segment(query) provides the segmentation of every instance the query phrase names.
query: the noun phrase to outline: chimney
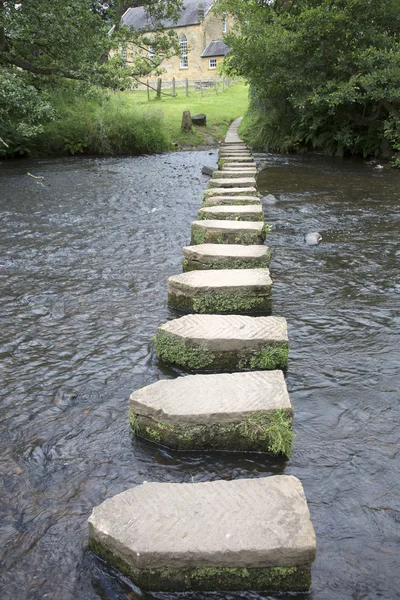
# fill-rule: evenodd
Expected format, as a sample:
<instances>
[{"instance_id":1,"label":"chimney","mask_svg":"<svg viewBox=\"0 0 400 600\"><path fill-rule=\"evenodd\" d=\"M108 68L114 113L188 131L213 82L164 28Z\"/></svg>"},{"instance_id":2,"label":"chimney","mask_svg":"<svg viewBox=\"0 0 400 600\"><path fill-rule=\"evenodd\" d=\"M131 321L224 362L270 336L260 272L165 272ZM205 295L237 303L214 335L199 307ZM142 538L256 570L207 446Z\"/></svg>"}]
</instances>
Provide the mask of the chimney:
<instances>
[{"instance_id":1,"label":"chimney","mask_svg":"<svg viewBox=\"0 0 400 600\"><path fill-rule=\"evenodd\" d=\"M203 2L199 2L198 5L198 21L200 22L204 20L205 13L204 10L204 6Z\"/></svg>"}]
</instances>

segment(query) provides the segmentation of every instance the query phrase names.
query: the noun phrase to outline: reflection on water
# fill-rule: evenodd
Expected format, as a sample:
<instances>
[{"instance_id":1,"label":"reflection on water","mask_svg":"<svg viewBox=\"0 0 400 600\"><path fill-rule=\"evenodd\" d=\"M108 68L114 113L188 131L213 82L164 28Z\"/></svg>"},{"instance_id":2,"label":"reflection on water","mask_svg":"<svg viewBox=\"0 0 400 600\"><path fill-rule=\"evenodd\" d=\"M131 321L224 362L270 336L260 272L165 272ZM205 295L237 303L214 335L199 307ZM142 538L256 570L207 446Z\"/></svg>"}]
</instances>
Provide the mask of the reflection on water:
<instances>
[{"instance_id":1,"label":"reflection on water","mask_svg":"<svg viewBox=\"0 0 400 600\"><path fill-rule=\"evenodd\" d=\"M293 157L263 156L267 168L259 177L260 190L276 195L278 203L263 206L273 229L268 240L273 248L274 312L289 319L291 350L288 385L295 408L296 449L290 463L258 454L175 453L131 438L127 421L127 398L132 390L175 374L157 361L151 340L159 324L174 315L166 307L167 276L180 272L181 247L189 242L190 221L195 217L206 180L201 174L203 164L215 164L216 153L198 152L128 159L77 159L4 163L0 166L1 218L0 294L2 387L0 453L3 477L0 542L2 554L1 599L111 600L144 597L171 598L176 596L143 594L101 564L86 550L87 518L95 504L142 481L203 481L284 473L295 475L303 481L317 535L318 551L310 594L300 596L311 600L397 598L400 585L398 553L400 511L398 450L399 414L397 365L399 324L398 247L400 174L389 171L377 172L367 165L312 156ZM267 594L183 594L184 598L243 599L276 598ZM318 230L324 239L320 246L310 249L304 242L304 234ZM44 177L35 181L27 173Z\"/></svg>"}]
</instances>

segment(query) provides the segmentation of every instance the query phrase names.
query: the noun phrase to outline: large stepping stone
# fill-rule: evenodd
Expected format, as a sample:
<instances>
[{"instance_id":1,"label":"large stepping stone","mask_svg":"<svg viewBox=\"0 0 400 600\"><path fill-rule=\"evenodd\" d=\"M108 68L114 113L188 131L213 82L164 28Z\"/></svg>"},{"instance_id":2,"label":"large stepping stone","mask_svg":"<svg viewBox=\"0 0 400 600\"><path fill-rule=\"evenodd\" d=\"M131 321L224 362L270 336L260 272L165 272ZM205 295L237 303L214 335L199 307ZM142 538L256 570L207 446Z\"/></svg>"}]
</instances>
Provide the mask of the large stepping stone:
<instances>
[{"instance_id":1,"label":"large stepping stone","mask_svg":"<svg viewBox=\"0 0 400 600\"><path fill-rule=\"evenodd\" d=\"M272 303L272 282L268 269L230 269L222 270L192 271L170 277L168 281L168 303L170 307L187 312L204 313L227 313L232 314L255 313L267 313L271 311Z\"/></svg>"},{"instance_id":2,"label":"large stepping stone","mask_svg":"<svg viewBox=\"0 0 400 600\"><path fill-rule=\"evenodd\" d=\"M225 171L231 169L244 169L255 168L257 164L253 161L254 162L225 162L223 161L220 167L220 170Z\"/></svg>"},{"instance_id":3,"label":"large stepping stone","mask_svg":"<svg viewBox=\"0 0 400 600\"><path fill-rule=\"evenodd\" d=\"M266 234L269 230L269 226L260 221L206 220L193 221L191 230L192 236L192 244L216 243L227 244L245 244L249 245L256 244L263 244L266 238Z\"/></svg>"},{"instance_id":4,"label":"large stepping stone","mask_svg":"<svg viewBox=\"0 0 400 600\"><path fill-rule=\"evenodd\" d=\"M199 245L189 246L183 248L183 271L219 269L242 269L265 268L269 266L271 258L271 251L267 246L259 245L253 245L249 246L228 244L203 244Z\"/></svg>"},{"instance_id":5,"label":"large stepping stone","mask_svg":"<svg viewBox=\"0 0 400 600\"><path fill-rule=\"evenodd\" d=\"M219 156L220 159L224 160L228 157L241 157L252 158L253 156L251 152L250 151L242 150L228 150L224 151L220 151Z\"/></svg>"},{"instance_id":6,"label":"large stepping stone","mask_svg":"<svg viewBox=\"0 0 400 600\"><path fill-rule=\"evenodd\" d=\"M242 195L247 196L252 195L257 196L257 191L256 187L221 187L217 188L210 188L206 189L204 195L204 199L208 198L212 196L219 196L224 195L233 196Z\"/></svg>"},{"instance_id":7,"label":"large stepping stone","mask_svg":"<svg viewBox=\"0 0 400 600\"><path fill-rule=\"evenodd\" d=\"M254 317L238 315L218 315L198 314L184 316L166 323L158 328L155 343L157 355L167 363L194 371L210 372L228 372L244 370L263 370L286 369L288 360L288 337L286 320L281 317Z\"/></svg>"},{"instance_id":8,"label":"large stepping stone","mask_svg":"<svg viewBox=\"0 0 400 600\"><path fill-rule=\"evenodd\" d=\"M170 592L201 590L206 591L221 590L305 591L311 586L311 566L316 554L316 539L301 481L292 476L279 475L270 477L194 483L146 483L130 489L107 500L93 510L88 522L90 548L144 590Z\"/></svg>"},{"instance_id":9,"label":"large stepping stone","mask_svg":"<svg viewBox=\"0 0 400 600\"><path fill-rule=\"evenodd\" d=\"M227 195L225 196L211 196L204 199L202 206L203 207L222 205L261 205L261 201L259 197L255 195L249 196L242 195L236 196Z\"/></svg>"},{"instance_id":10,"label":"large stepping stone","mask_svg":"<svg viewBox=\"0 0 400 600\"><path fill-rule=\"evenodd\" d=\"M255 164L255 160L252 156L242 155L226 155L222 157L220 157L219 162L223 163L222 164L226 163L231 164L231 163L250 164Z\"/></svg>"},{"instance_id":11,"label":"large stepping stone","mask_svg":"<svg viewBox=\"0 0 400 600\"><path fill-rule=\"evenodd\" d=\"M208 188L226 188L247 187L256 186L256 181L254 177L247 177L243 178L229 178L217 179L219 178L214 179L214 178L210 179L208 184Z\"/></svg>"},{"instance_id":12,"label":"large stepping stone","mask_svg":"<svg viewBox=\"0 0 400 600\"><path fill-rule=\"evenodd\" d=\"M199 210L198 219L234 220L249 221L264 221L264 213L261 205L221 205L223 206L204 207Z\"/></svg>"},{"instance_id":13,"label":"large stepping stone","mask_svg":"<svg viewBox=\"0 0 400 600\"><path fill-rule=\"evenodd\" d=\"M223 171L213 171L213 179L239 178L243 178L248 177L251 175L257 175L257 168L250 168L248 169L239 170Z\"/></svg>"},{"instance_id":14,"label":"large stepping stone","mask_svg":"<svg viewBox=\"0 0 400 600\"><path fill-rule=\"evenodd\" d=\"M270 452L290 457L292 434L291 428L293 411L282 371L259 371L255 372L211 375L195 375L169 380L162 380L135 392L130 397L130 421L135 434L177 450L217 450Z\"/></svg>"}]
</instances>

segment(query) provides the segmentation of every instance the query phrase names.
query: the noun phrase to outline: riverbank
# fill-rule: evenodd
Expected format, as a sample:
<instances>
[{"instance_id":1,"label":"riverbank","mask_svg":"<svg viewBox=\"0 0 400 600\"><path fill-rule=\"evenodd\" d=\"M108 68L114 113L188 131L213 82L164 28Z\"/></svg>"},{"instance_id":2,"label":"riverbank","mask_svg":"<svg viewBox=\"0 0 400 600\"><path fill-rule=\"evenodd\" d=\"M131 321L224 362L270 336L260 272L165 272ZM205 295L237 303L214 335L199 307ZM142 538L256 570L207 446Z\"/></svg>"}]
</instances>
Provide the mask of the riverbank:
<instances>
[{"instance_id":1,"label":"riverbank","mask_svg":"<svg viewBox=\"0 0 400 600\"><path fill-rule=\"evenodd\" d=\"M58 115L55 120L45 125L43 131L21 149L20 154L33 156L37 158L80 155L101 156L132 156L186 149L205 149L216 146L224 137L231 122L246 111L248 106L248 88L243 82L235 82L222 91L211 88L202 92L190 88L187 97L185 88L177 88L175 97L169 94L149 101L146 91L129 91L113 93L95 91L91 94L80 95L72 89L53 94L50 101L54 106ZM192 114L205 113L208 121L206 126L194 126L191 132L181 131L182 112L188 109Z\"/></svg>"}]
</instances>

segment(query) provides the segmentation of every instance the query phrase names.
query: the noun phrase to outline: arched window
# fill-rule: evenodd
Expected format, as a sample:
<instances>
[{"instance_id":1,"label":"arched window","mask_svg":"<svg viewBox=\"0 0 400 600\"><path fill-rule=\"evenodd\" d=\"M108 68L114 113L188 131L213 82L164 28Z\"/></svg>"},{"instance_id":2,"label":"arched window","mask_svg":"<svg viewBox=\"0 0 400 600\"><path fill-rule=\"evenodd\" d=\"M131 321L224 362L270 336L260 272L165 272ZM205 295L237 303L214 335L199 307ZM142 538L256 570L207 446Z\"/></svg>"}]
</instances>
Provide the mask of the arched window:
<instances>
[{"instance_id":1,"label":"arched window","mask_svg":"<svg viewBox=\"0 0 400 600\"><path fill-rule=\"evenodd\" d=\"M187 39L186 37L183 33L180 37L180 68L183 69L187 69L188 67L188 48Z\"/></svg>"},{"instance_id":2,"label":"arched window","mask_svg":"<svg viewBox=\"0 0 400 600\"><path fill-rule=\"evenodd\" d=\"M227 33L227 18L228 17L224 16L222 24L222 32L223 34Z\"/></svg>"},{"instance_id":3,"label":"arched window","mask_svg":"<svg viewBox=\"0 0 400 600\"><path fill-rule=\"evenodd\" d=\"M125 63L127 62L127 51L126 46L122 45L120 45L120 54Z\"/></svg>"}]
</instances>

